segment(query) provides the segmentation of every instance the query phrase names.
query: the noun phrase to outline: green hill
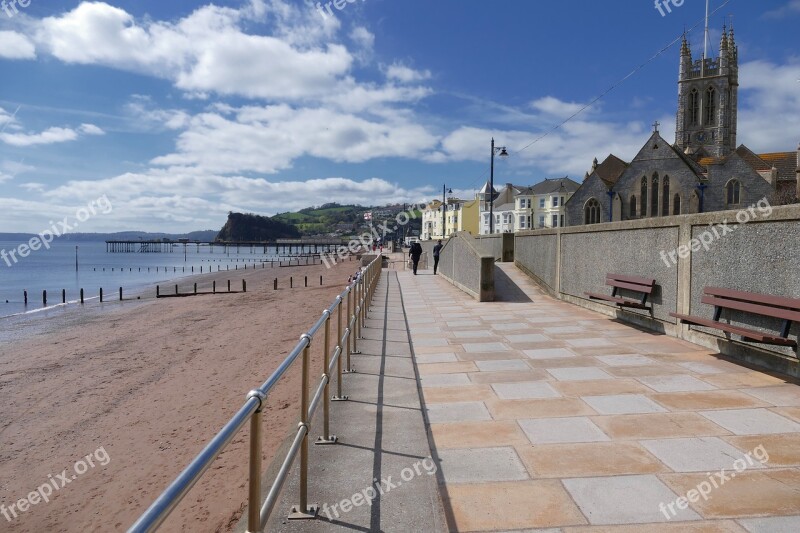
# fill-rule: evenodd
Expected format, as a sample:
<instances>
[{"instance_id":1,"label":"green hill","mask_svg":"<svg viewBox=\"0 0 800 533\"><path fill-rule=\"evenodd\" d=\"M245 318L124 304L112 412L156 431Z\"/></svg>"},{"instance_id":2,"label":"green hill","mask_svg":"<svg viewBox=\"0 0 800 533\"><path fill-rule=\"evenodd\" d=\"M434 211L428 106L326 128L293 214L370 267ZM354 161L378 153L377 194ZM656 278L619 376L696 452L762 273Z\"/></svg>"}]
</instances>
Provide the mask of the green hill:
<instances>
[{"instance_id":1,"label":"green hill","mask_svg":"<svg viewBox=\"0 0 800 533\"><path fill-rule=\"evenodd\" d=\"M217 235L215 240L219 242L243 241L260 242L273 241L284 238L300 238L300 232L296 227L273 218L252 214L234 213L230 212L226 223Z\"/></svg>"}]
</instances>

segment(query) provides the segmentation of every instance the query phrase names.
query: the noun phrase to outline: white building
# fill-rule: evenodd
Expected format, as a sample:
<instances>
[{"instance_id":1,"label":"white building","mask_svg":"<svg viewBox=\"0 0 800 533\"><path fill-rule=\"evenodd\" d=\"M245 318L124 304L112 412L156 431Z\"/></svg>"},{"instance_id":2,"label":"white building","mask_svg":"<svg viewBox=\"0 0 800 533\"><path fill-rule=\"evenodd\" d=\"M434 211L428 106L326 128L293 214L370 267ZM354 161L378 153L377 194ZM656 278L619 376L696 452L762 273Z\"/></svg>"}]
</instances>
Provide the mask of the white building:
<instances>
[{"instance_id":1,"label":"white building","mask_svg":"<svg viewBox=\"0 0 800 533\"><path fill-rule=\"evenodd\" d=\"M556 179L547 179L531 187L523 189L515 198L515 216L518 220L517 229L521 230L564 227L566 223L565 218L565 203L574 193L580 185L571 179L565 177Z\"/></svg>"}]
</instances>

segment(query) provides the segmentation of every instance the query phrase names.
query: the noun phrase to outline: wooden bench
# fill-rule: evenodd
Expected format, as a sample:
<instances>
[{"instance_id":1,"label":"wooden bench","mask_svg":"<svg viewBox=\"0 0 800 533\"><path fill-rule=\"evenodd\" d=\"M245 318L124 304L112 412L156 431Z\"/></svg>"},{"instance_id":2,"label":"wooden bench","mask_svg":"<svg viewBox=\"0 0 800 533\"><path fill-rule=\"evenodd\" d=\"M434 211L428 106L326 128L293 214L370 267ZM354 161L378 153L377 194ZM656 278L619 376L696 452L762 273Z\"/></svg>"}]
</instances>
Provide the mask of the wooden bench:
<instances>
[{"instance_id":1,"label":"wooden bench","mask_svg":"<svg viewBox=\"0 0 800 533\"><path fill-rule=\"evenodd\" d=\"M710 327L741 336L745 340L766 344L797 347L797 341L788 338L789 332L793 322L800 321L800 299L781 297L714 287L705 287L701 303L715 306L713 319L709 319L676 313L669 314L687 324ZM730 309L760 316L775 318L784 320L779 335L773 335L740 326L731 325L720 320L723 309Z\"/></svg>"},{"instance_id":2,"label":"wooden bench","mask_svg":"<svg viewBox=\"0 0 800 533\"><path fill-rule=\"evenodd\" d=\"M648 296L652 294L655 286L655 280L647 278L608 273L606 276L606 285L613 287L611 295L601 294L588 292L584 293L592 299L605 301L613 303L620 307L628 307L649 310L652 312L652 307L646 305ZM620 296L619 293L620 289L638 293L638 299Z\"/></svg>"}]
</instances>

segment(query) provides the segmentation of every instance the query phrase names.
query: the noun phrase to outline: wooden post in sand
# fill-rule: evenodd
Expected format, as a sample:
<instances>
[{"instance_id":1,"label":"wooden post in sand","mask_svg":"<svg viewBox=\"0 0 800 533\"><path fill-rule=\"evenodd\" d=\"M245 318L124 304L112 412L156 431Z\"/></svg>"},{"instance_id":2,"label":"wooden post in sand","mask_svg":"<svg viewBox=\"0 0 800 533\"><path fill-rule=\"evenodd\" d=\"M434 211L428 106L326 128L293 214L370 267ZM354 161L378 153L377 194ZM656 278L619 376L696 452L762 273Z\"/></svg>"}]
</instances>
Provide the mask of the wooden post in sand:
<instances>
[{"instance_id":1,"label":"wooden post in sand","mask_svg":"<svg viewBox=\"0 0 800 533\"><path fill-rule=\"evenodd\" d=\"M27 306L28 304L28 294L27 290L24 290L24 305Z\"/></svg>"},{"instance_id":2,"label":"wooden post in sand","mask_svg":"<svg viewBox=\"0 0 800 533\"><path fill-rule=\"evenodd\" d=\"M123 301L123 289L121 286L119 289L119 301Z\"/></svg>"},{"instance_id":3,"label":"wooden post in sand","mask_svg":"<svg viewBox=\"0 0 800 533\"><path fill-rule=\"evenodd\" d=\"M231 281L229 280L227 280L227 289L230 294L231 291Z\"/></svg>"},{"instance_id":4,"label":"wooden post in sand","mask_svg":"<svg viewBox=\"0 0 800 533\"><path fill-rule=\"evenodd\" d=\"M62 304L66 304L66 293L65 289L62 289Z\"/></svg>"},{"instance_id":5,"label":"wooden post in sand","mask_svg":"<svg viewBox=\"0 0 800 533\"><path fill-rule=\"evenodd\" d=\"M104 289L100 288L99 295L100 299L100 303L103 303L103 290Z\"/></svg>"},{"instance_id":6,"label":"wooden post in sand","mask_svg":"<svg viewBox=\"0 0 800 533\"><path fill-rule=\"evenodd\" d=\"M242 282L242 290L245 294L247 291L246 280L243 279Z\"/></svg>"},{"instance_id":7,"label":"wooden post in sand","mask_svg":"<svg viewBox=\"0 0 800 533\"><path fill-rule=\"evenodd\" d=\"M80 302L83 306L84 302L84 290L82 287L80 290Z\"/></svg>"},{"instance_id":8,"label":"wooden post in sand","mask_svg":"<svg viewBox=\"0 0 800 533\"><path fill-rule=\"evenodd\" d=\"M47 292L45 289L43 292L43 306L47 307Z\"/></svg>"},{"instance_id":9,"label":"wooden post in sand","mask_svg":"<svg viewBox=\"0 0 800 533\"><path fill-rule=\"evenodd\" d=\"M276 277L274 280L274 290L278 290L278 280Z\"/></svg>"}]
</instances>

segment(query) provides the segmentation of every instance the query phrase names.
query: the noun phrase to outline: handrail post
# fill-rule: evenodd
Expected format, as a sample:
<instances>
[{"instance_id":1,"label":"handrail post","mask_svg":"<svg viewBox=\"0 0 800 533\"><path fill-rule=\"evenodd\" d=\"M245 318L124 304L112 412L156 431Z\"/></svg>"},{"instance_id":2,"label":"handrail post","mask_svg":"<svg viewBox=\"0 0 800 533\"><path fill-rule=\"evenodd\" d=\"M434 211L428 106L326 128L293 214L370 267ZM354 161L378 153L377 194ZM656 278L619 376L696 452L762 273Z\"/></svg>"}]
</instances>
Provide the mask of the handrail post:
<instances>
[{"instance_id":1,"label":"handrail post","mask_svg":"<svg viewBox=\"0 0 800 533\"><path fill-rule=\"evenodd\" d=\"M342 388L343 362L346 353L349 359L349 335L346 343L342 343L343 335L343 310L344 302L340 295L337 314L337 347L339 350L339 357L337 361L337 395L331 398L334 401L344 401L348 400L348 397L343 395ZM348 290L348 299L350 294Z\"/></svg>"},{"instance_id":2,"label":"handrail post","mask_svg":"<svg viewBox=\"0 0 800 533\"><path fill-rule=\"evenodd\" d=\"M328 372L328 368L330 363L330 323L331 313L327 309L322 312L325 317L324 335L323 370L322 378L325 382L323 397L323 435L317 438L315 445L327 445L334 444L338 441L338 437L334 435L330 435L329 419L330 407L330 377Z\"/></svg>"},{"instance_id":3,"label":"handrail post","mask_svg":"<svg viewBox=\"0 0 800 533\"><path fill-rule=\"evenodd\" d=\"M347 319L348 323L347 328L348 333L347 346L347 364L344 373L350 373L354 371L351 360L351 353L361 353L357 351L357 344L355 332L355 308L354 306L357 300L357 284L355 282L348 293L347 312Z\"/></svg>"},{"instance_id":4,"label":"handrail post","mask_svg":"<svg viewBox=\"0 0 800 533\"><path fill-rule=\"evenodd\" d=\"M301 446L300 457L300 502L298 506L293 506L288 517L289 520L310 519L315 519L318 512L318 506L309 506L307 501L308 485L308 470L309 466L308 453L308 443L309 421L308 415L309 401L309 388L310 356L311 338L308 334L304 334L301 339L306 339L307 342L302 355L302 367L301 406L300 431L305 431Z\"/></svg>"},{"instance_id":5,"label":"handrail post","mask_svg":"<svg viewBox=\"0 0 800 533\"><path fill-rule=\"evenodd\" d=\"M266 399L266 395L260 391L254 390L247 395L247 399L255 397L259 399L259 406L251 418L250 438L249 477L248 525L247 528L247 533L262 533L263 530L260 519L261 495L262 438L262 419L261 414L264 400Z\"/></svg>"}]
</instances>

